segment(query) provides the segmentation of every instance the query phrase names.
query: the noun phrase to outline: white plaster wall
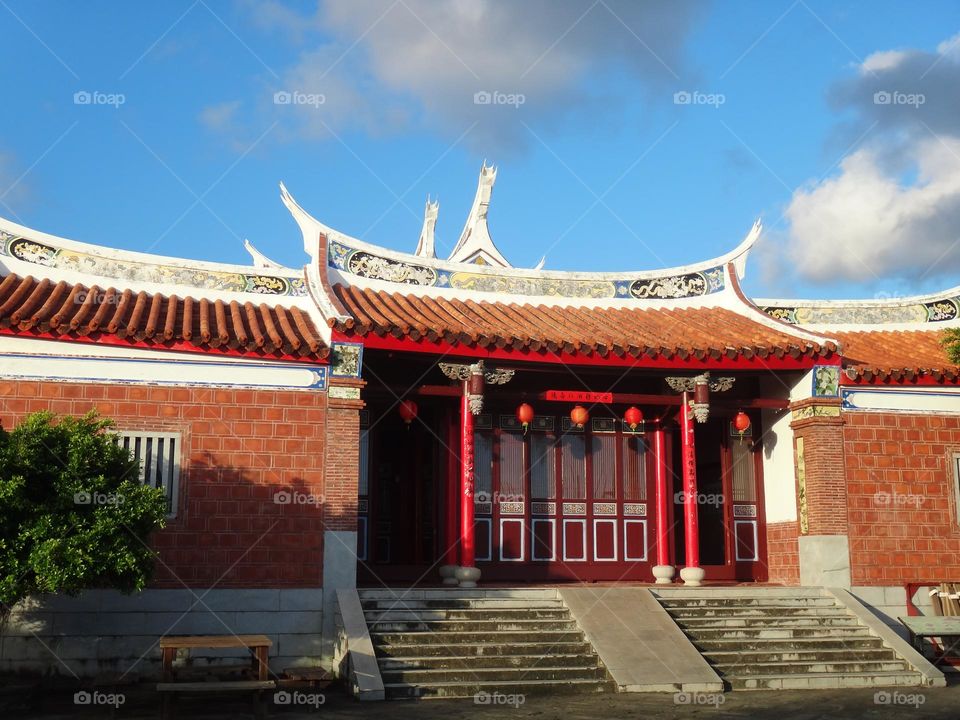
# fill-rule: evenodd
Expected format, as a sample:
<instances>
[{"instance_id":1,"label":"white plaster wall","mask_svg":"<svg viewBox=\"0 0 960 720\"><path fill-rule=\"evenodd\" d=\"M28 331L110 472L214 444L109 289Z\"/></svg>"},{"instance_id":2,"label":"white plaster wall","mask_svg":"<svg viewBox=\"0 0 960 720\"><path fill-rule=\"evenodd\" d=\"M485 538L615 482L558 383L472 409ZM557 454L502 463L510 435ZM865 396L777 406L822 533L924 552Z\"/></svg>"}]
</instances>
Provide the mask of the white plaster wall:
<instances>
[{"instance_id":1,"label":"white plaster wall","mask_svg":"<svg viewBox=\"0 0 960 720\"><path fill-rule=\"evenodd\" d=\"M791 417L789 410L763 410L761 416L763 431L763 468L765 515L767 523L797 521L797 506L795 472L793 449L793 432L790 427ZM809 396L812 380L812 371L806 372L784 373L761 379L761 394L765 397L779 397L793 401Z\"/></svg>"},{"instance_id":2,"label":"white plaster wall","mask_svg":"<svg viewBox=\"0 0 960 720\"><path fill-rule=\"evenodd\" d=\"M763 410L762 415L762 422L765 432L763 438L763 471L766 523L797 521L796 485L793 452L793 434L789 424L791 420L789 411Z\"/></svg>"}]
</instances>

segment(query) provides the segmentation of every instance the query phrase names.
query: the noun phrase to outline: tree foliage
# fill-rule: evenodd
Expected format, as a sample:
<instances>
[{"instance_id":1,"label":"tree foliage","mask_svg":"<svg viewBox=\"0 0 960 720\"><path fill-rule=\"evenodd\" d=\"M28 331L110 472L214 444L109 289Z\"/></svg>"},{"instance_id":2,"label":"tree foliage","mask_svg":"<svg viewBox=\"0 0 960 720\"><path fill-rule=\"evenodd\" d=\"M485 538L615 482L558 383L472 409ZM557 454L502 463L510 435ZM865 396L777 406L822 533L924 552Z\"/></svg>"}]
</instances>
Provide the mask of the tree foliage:
<instances>
[{"instance_id":1,"label":"tree foliage","mask_svg":"<svg viewBox=\"0 0 960 720\"><path fill-rule=\"evenodd\" d=\"M0 617L17 602L34 593L75 594L87 588L108 587L130 592L142 589L153 572L153 553L148 546L149 534L164 525L167 501L162 490L145 486L139 480L138 462L120 445L110 431L114 424L91 413L82 417L58 417L46 411L30 415L10 432L0 427Z\"/></svg>"},{"instance_id":2,"label":"tree foliage","mask_svg":"<svg viewBox=\"0 0 960 720\"><path fill-rule=\"evenodd\" d=\"M945 350L950 361L955 365L960 365L960 328L950 328L945 330L941 339L941 343Z\"/></svg>"}]
</instances>

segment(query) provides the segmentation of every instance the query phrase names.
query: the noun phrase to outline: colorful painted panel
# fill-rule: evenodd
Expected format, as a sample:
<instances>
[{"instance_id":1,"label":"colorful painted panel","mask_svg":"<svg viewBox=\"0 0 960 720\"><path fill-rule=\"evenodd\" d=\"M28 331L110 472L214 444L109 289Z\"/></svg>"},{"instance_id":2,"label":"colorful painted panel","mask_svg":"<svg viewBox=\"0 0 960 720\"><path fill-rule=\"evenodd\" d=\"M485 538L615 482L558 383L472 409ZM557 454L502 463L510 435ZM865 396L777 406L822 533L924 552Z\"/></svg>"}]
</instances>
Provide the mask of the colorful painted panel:
<instances>
[{"instance_id":1,"label":"colorful painted panel","mask_svg":"<svg viewBox=\"0 0 960 720\"><path fill-rule=\"evenodd\" d=\"M360 377L362 369L362 361L363 345L359 343L333 343L331 349L331 361L330 366L332 375L342 377Z\"/></svg>"},{"instance_id":2,"label":"colorful painted panel","mask_svg":"<svg viewBox=\"0 0 960 720\"><path fill-rule=\"evenodd\" d=\"M176 285L232 292L239 292L291 296L303 296L307 294L303 278L262 274L246 274L114 259L92 254L52 246L0 231L0 254L38 265L79 272L122 280Z\"/></svg>"},{"instance_id":3,"label":"colorful painted panel","mask_svg":"<svg viewBox=\"0 0 960 720\"><path fill-rule=\"evenodd\" d=\"M813 397L837 397L839 393L840 370L839 366L815 366L813 373L813 386L812 393Z\"/></svg>"},{"instance_id":4,"label":"colorful painted panel","mask_svg":"<svg viewBox=\"0 0 960 720\"><path fill-rule=\"evenodd\" d=\"M924 303L852 306L848 305L772 306L762 307L761 310L771 317L792 324L802 325L813 324L840 324L849 325L940 322L953 320L960 316L960 296L952 296Z\"/></svg>"},{"instance_id":5,"label":"colorful painted panel","mask_svg":"<svg viewBox=\"0 0 960 720\"><path fill-rule=\"evenodd\" d=\"M328 245L327 265L337 270L372 279L424 286L443 287L480 292L526 296L600 299L608 298L669 299L696 297L722 291L725 287L724 267L718 266L702 271L679 275L648 278L628 277L605 279L572 275L566 278L473 272L458 269L456 263L447 268L435 268L409 261L392 259L354 248L341 242L331 241Z\"/></svg>"}]
</instances>

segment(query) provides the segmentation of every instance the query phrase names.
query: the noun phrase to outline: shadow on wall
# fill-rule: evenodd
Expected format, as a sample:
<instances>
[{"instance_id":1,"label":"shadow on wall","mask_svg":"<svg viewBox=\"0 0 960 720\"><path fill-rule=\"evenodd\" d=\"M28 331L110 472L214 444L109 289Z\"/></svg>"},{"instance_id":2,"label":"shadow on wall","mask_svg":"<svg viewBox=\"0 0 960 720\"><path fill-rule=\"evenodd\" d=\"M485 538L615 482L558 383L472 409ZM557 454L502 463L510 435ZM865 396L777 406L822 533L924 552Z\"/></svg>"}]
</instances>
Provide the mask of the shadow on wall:
<instances>
[{"instance_id":1,"label":"shadow on wall","mask_svg":"<svg viewBox=\"0 0 960 720\"><path fill-rule=\"evenodd\" d=\"M319 664L321 651L323 530L329 525L336 527L356 520L331 514L323 498L322 464L311 477L288 476L283 455L264 457L260 467L246 468L219 465L215 453L194 454L181 473L177 513L150 541L157 554L154 579L145 591L127 596L110 589L89 590L76 597L46 596L31 598L15 607L0 635L0 671L84 678L110 674L127 679L158 677L160 664L159 638L170 635L215 634L222 635L265 634L271 637L270 666L275 673L287 667ZM217 655L193 655L195 665L221 662L234 663L247 652L217 651Z\"/></svg>"}]
</instances>

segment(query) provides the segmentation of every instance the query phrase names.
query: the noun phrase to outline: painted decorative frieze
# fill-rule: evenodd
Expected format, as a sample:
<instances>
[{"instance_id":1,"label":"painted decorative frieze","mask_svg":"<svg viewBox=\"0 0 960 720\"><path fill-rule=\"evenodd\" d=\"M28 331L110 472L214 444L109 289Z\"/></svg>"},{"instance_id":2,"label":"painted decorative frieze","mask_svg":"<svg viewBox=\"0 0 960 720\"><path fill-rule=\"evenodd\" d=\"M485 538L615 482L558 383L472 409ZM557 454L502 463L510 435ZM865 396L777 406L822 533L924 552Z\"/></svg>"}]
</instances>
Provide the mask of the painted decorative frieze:
<instances>
[{"instance_id":1,"label":"painted decorative frieze","mask_svg":"<svg viewBox=\"0 0 960 720\"><path fill-rule=\"evenodd\" d=\"M723 269L718 267L706 271L693 273L634 281L630 287L630 294L634 297L640 299L656 298L657 299L698 297L722 290L724 286Z\"/></svg>"},{"instance_id":2,"label":"painted decorative frieze","mask_svg":"<svg viewBox=\"0 0 960 720\"><path fill-rule=\"evenodd\" d=\"M639 299L680 299L708 295L725 289L724 267L720 266L697 272L649 278L626 277L610 279L584 276L571 273L569 277L547 277L533 274L525 275L462 271L457 264L436 268L409 261L393 259L355 248L341 242L331 241L328 245L327 267L369 279L429 287L439 287L488 293L527 296L602 299L614 298Z\"/></svg>"},{"instance_id":3,"label":"painted decorative frieze","mask_svg":"<svg viewBox=\"0 0 960 720\"><path fill-rule=\"evenodd\" d=\"M586 298L597 299L615 297L616 288L613 282L581 280L568 280L547 278L502 276L474 273L458 272L450 275L449 284L451 288L484 292L529 296L548 296Z\"/></svg>"},{"instance_id":4,"label":"painted decorative frieze","mask_svg":"<svg viewBox=\"0 0 960 720\"><path fill-rule=\"evenodd\" d=\"M355 400L359 400L361 396L360 388L340 386L333 386L328 390L330 399Z\"/></svg>"},{"instance_id":5,"label":"painted decorative frieze","mask_svg":"<svg viewBox=\"0 0 960 720\"><path fill-rule=\"evenodd\" d=\"M799 408L793 409L791 413L793 421L803 420L814 417L840 417L840 406L836 405L806 405Z\"/></svg>"},{"instance_id":6,"label":"painted decorative frieze","mask_svg":"<svg viewBox=\"0 0 960 720\"><path fill-rule=\"evenodd\" d=\"M791 324L802 325L820 324L851 325L943 322L957 319L960 314L960 296L953 296L923 303L871 305L866 303L862 306L846 305L782 305L761 307L761 310L771 317Z\"/></svg>"},{"instance_id":7,"label":"painted decorative frieze","mask_svg":"<svg viewBox=\"0 0 960 720\"><path fill-rule=\"evenodd\" d=\"M289 296L306 296L306 288L302 278L261 274L235 273L136 261L120 260L64 248L60 248L0 231L0 254L33 264L122 280L177 285L230 292L239 292Z\"/></svg>"}]
</instances>

